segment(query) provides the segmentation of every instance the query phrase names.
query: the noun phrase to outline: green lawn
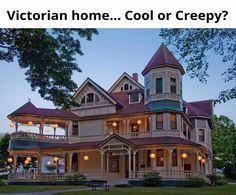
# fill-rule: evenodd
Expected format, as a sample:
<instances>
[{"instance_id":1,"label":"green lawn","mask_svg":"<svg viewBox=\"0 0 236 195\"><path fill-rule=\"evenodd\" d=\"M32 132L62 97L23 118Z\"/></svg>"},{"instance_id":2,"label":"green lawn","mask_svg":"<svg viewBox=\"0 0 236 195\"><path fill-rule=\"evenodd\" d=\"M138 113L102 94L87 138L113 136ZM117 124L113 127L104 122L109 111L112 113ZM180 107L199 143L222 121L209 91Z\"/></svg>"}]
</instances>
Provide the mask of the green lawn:
<instances>
[{"instance_id":1,"label":"green lawn","mask_svg":"<svg viewBox=\"0 0 236 195\"><path fill-rule=\"evenodd\" d=\"M33 186L27 185L9 185L7 186L0 186L0 193L8 193L31 192L43 191L56 190L68 189L81 188L78 186L69 186L71 185L64 186L48 185L31 185Z\"/></svg>"},{"instance_id":2,"label":"green lawn","mask_svg":"<svg viewBox=\"0 0 236 195\"><path fill-rule=\"evenodd\" d=\"M201 194L208 195L218 194L223 195L221 194L230 195L235 195L236 193L236 185L231 185L221 186L209 188L169 188L165 187L157 188L146 188L142 187L132 188L113 188L108 192L103 191L105 190L89 191L84 191L80 194L87 195L91 195L89 194L96 195L110 195L137 195L141 194L148 195L195 195L203 195ZM60 195L69 195L78 194L78 192L70 192L66 193L60 193Z\"/></svg>"}]
</instances>

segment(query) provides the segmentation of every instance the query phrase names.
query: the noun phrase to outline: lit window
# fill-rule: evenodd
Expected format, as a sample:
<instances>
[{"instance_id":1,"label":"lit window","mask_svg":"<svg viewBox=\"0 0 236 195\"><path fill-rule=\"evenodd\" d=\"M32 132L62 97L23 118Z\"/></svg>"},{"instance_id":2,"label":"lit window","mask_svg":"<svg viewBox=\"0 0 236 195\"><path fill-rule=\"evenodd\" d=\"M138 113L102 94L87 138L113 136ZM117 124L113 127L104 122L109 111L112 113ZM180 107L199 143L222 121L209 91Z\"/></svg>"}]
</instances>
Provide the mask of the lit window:
<instances>
[{"instance_id":1,"label":"lit window","mask_svg":"<svg viewBox=\"0 0 236 195\"><path fill-rule=\"evenodd\" d=\"M138 103L139 101L139 93L133 93L129 95L130 101L130 103Z\"/></svg>"},{"instance_id":2,"label":"lit window","mask_svg":"<svg viewBox=\"0 0 236 195\"><path fill-rule=\"evenodd\" d=\"M177 149L174 149L172 153L172 166L177 166Z\"/></svg>"},{"instance_id":3,"label":"lit window","mask_svg":"<svg viewBox=\"0 0 236 195\"><path fill-rule=\"evenodd\" d=\"M157 114L157 125L156 123L157 129L163 129L163 114Z\"/></svg>"},{"instance_id":4,"label":"lit window","mask_svg":"<svg viewBox=\"0 0 236 195\"><path fill-rule=\"evenodd\" d=\"M87 103L95 102L94 101L94 93L88 93L87 96Z\"/></svg>"},{"instance_id":5,"label":"lit window","mask_svg":"<svg viewBox=\"0 0 236 195\"><path fill-rule=\"evenodd\" d=\"M156 157L157 161L157 166L164 166L164 160L163 149L157 149L157 159Z\"/></svg>"},{"instance_id":6,"label":"lit window","mask_svg":"<svg viewBox=\"0 0 236 195\"><path fill-rule=\"evenodd\" d=\"M172 93L176 93L176 78L170 78L170 92Z\"/></svg>"},{"instance_id":7,"label":"lit window","mask_svg":"<svg viewBox=\"0 0 236 195\"><path fill-rule=\"evenodd\" d=\"M163 86L162 82L162 78L157 78L156 81L156 93L162 93L163 91L163 89L162 84Z\"/></svg>"},{"instance_id":8,"label":"lit window","mask_svg":"<svg viewBox=\"0 0 236 195\"><path fill-rule=\"evenodd\" d=\"M177 121L176 114L170 114L171 130L172 129L177 129Z\"/></svg>"},{"instance_id":9,"label":"lit window","mask_svg":"<svg viewBox=\"0 0 236 195\"><path fill-rule=\"evenodd\" d=\"M199 140L200 142L204 142L205 140L205 133L204 129L199 129Z\"/></svg>"}]
</instances>

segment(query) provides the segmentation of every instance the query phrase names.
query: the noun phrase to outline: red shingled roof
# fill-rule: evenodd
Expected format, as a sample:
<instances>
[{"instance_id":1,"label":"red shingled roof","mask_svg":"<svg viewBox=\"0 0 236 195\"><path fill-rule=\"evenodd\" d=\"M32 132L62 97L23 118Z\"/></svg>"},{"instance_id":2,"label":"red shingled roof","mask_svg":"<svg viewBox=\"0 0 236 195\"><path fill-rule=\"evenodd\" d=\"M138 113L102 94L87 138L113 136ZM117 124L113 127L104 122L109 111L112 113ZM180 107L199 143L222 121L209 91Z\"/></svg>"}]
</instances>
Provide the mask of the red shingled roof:
<instances>
[{"instance_id":1,"label":"red shingled roof","mask_svg":"<svg viewBox=\"0 0 236 195\"><path fill-rule=\"evenodd\" d=\"M194 117L198 116L211 118L212 114L212 104L211 100L207 100L203 101L189 102L185 102L184 100L184 106L188 108L187 115L189 117Z\"/></svg>"},{"instance_id":2,"label":"red shingled roof","mask_svg":"<svg viewBox=\"0 0 236 195\"><path fill-rule=\"evenodd\" d=\"M143 75L150 70L154 68L162 67L166 67L170 66L172 67L179 68L181 70L182 74L184 74L184 70L180 63L178 61L174 56L164 44L162 44L151 59L142 72Z\"/></svg>"},{"instance_id":3,"label":"red shingled roof","mask_svg":"<svg viewBox=\"0 0 236 195\"><path fill-rule=\"evenodd\" d=\"M28 102L19 108L15 111L8 115L8 117L12 116L23 115L34 115L42 117L46 117L63 118L76 119L79 117L73 113L69 111L61 110L50 109L42 108L38 108L33 104L30 101Z\"/></svg>"}]
</instances>

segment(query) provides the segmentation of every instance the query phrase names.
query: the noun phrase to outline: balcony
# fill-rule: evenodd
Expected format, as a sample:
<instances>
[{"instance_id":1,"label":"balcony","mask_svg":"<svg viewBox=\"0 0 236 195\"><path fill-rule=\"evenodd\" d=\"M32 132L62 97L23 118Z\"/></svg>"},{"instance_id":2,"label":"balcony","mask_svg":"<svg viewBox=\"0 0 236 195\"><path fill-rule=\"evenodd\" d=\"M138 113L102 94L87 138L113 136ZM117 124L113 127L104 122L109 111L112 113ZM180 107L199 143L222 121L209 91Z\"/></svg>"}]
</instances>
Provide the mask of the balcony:
<instances>
[{"instance_id":1,"label":"balcony","mask_svg":"<svg viewBox=\"0 0 236 195\"><path fill-rule=\"evenodd\" d=\"M60 143L68 143L83 142L102 141L111 135L109 134L105 135L101 135L81 136L75 136L55 135L42 134L34 133L21 132L11 133L11 140L24 140L39 141L43 142ZM122 134L117 134L120 136L127 139L137 138L156 137L170 136L175 137L180 137L180 132L175 130L157 130L153 132L133 132Z\"/></svg>"}]
</instances>

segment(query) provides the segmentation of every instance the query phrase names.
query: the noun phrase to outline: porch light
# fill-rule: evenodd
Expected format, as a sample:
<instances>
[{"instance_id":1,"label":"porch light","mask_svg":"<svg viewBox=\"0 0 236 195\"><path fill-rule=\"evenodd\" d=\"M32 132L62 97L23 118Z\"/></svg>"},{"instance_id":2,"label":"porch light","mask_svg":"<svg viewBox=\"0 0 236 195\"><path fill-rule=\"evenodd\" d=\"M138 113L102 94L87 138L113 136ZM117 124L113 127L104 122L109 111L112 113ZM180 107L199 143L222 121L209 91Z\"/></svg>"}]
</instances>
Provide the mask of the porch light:
<instances>
[{"instance_id":1,"label":"porch light","mask_svg":"<svg viewBox=\"0 0 236 195\"><path fill-rule=\"evenodd\" d=\"M14 123L12 121L9 126L11 127L9 128L14 128Z\"/></svg>"},{"instance_id":2,"label":"porch light","mask_svg":"<svg viewBox=\"0 0 236 195\"><path fill-rule=\"evenodd\" d=\"M202 158L201 161L203 164L206 162L204 158Z\"/></svg>"},{"instance_id":3,"label":"porch light","mask_svg":"<svg viewBox=\"0 0 236 195\"><path fill-rule=\"evenodd\" d=\"M31 157L27 157L26 160L30 162L32 159Z\"/></svg>"},{"instance_id":4,"label":"porch light","mask_svg":"<svg viewBox=\"0 0 236 195\"><path fill-rule=\"evenodd\" d=\"M112 133L114 132L110 132L110 135L114 134Z\"/></svg>"},{"instance_id":5,"label":"porch light","mask_svg":"<svg viewBox=\"0 0 236 195\"><path fill-rule=\"evenodd\" d=\"M188 158L187 157L187 155L188 154L184 153L180 156L184 159Z\"/></svg>"},{"instance_id":6,"label":"porch light","mask_svg":"<svg viewBox=\"0 0 236 195\"><path fill-rule=\"evenodd\" d=\"M151 159L153 159L157 156L153 153L151 153L150 156Z\"/></svg>"},{"instance_id":7,"label":"porch light","mask_svg":"<svg viewBox=\"0 0 236 195\"><path fill-rule=\"evenodd\" d=\"M55 157L53 158L55 162L59 161L59 158L57 157Z\"/></svg>"},{"instance_id":8,"label":"porch light","mask_svg":"<svg viewBox=\"0 0 236 195\"><path fill-rule=\"evenodd\" d=\"M89 160L89 156L86 155L82 158L86 161Z\"/></svg>"},{"instance_id":9,"label":"porch light","mask_svg":"<svg viewBox=\"0 0 236 195\"><path fill-rule=\"evenodd\" d=\"M32 126L33 124L32 120L31 122L30 120L28 123L29 126Z\"/></svg>"},{"instance_id":10,"label":"porch light","mask_svg":"<svg viewBox=\"0 0 236 195\"><path fill-rule=\"evenodd\" d=\"M164 161L164 157L162 157L161 156L160 161Z\"/></svg>"},{"instance_id":11,"label":"porch light","mask_svg":"<svg viewBox=\"0 0 236 195\"><path fill-rule=\"evenodd\" d=\"M12 163L13 161L14 160L10 157L7 159L8 163Z\"/></svg>"},{"instance_id":12,"label":"porch light","mask_svg":"<svg viewBox=\"0 0 236 195\"><path fill-rule=\"evenodd\" d=\"M114 121L112 124L113 127L116 127L117 125L118 124Z\"/></svg>"},{"instance_id":13,"label":"porch light","mask_svg":"<svg viewBox=\"0 0 236 195\"><path fill-rule=\"evenodd\" d=\"M141 125L142 123L143 122L139 119L137 122L138 125Z\"/></svg>"},{"instance_id":14,"label":"porch light","mask_svg":"<svg viewBox=\"0 0 236 195\"><path fill-rule=\"evenodd\" d=\"M54 124L53 127L54 128L58 128L59 127L58 124Z\"/></svg>"},{"instance_id":15,"label":"porch light","mask_svg":"<svg viewBox=\"0 0 236 195\"><path fill-rule=\"evenodd\" d=\"M202 160L202 156L199 155L198 158L199 162L200 161Z\"/></svg>"},{"instance_id":16,"label":"porch light","mask_svg":"<svg viewBox=\"0 0 236 195\"><path fill-rule=\"evenodd\" d=\"M25 165L28 165L29 163L28 159L27 161L26 159L24 162Z\"/></svg>"},{"instance_id":17,"label":"porch light","mask_svg":"<svg viewBox=\"0 0 236 195\"><path fill-rule=\"evenodd\" d=\"M47 161L47 165L50 166L51 165L51 161Z\"/></svg>"}]
</instances>

